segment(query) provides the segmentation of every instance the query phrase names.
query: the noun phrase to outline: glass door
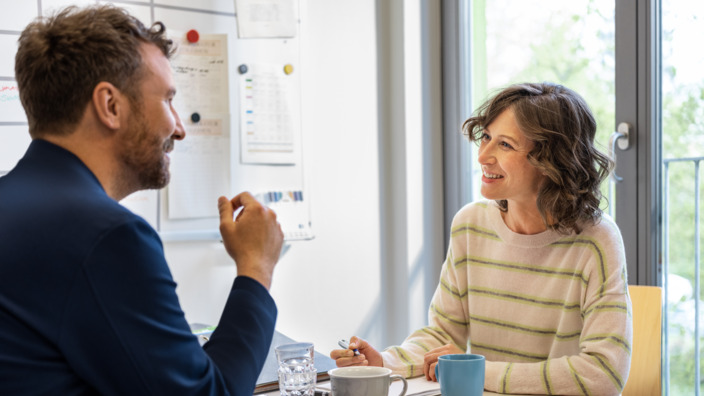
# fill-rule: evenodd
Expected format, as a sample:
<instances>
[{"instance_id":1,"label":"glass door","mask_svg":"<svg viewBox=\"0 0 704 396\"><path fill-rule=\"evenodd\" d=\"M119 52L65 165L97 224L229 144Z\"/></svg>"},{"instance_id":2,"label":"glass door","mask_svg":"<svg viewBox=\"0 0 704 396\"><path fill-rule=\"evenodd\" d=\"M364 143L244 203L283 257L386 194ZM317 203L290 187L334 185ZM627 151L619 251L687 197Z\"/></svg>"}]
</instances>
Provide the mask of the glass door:
<instances>
[{"instance_id":1,"label":"glass door","mask_svg":"<svg viewBox=\"0 0 704 396\"><path fill-rule=\"evenodd\" d=\"M700 395L702 374L700 345L702 338L701 318L702 278L700 267L701 225L700 220L701 190L700 164L704 157L704 60L704 53L700 49L700 39L704 37L704 1L661 0L661 41L662 63L661 74L662 96L660 101L662 146L663 282L667 305L665 310L664 333L666 342L664 371L666 375L665 385L670 395Z\"/></svg>"},{"instance_id":2,"label":"glass door","mask_svg":"<svg viewBox=\"0 0 704 396\"><path fill-rule=\"evenodd\" d=\"M675 0L621 1L610 0L540 1L508 0L458 0L460 18L456 31L461 37L455 48L461 69L445 76L451 85L453 76L462 87L458 103L471 96L470 103L450 114L462 119L496 90L515 81L550 81L566 85L583 95L596 115L598 124L597 142L605 152L613 150L619 182L610 181L602 187L609 199L601 206L616 219L624 238L628 264L629 284L662 285L666 296L663 324L663 355L664 395L699 395L702 376L701 357L701 322L702 276L700 267L701 235L700 211L702 191L700 166L704 154L704 52L699 49L704 33L704 2ZM445 194L459 196L463 202L478 199L479 172L475 163L477 149L473 147L445 167L468 167L472 181L461 191L448 190ZM628 146L624 149L610 143L610 138L622 122L629 127ZM454 134L456 123L451 118L445 127ZM447 207L446 213L453 213L460 207ZM462 69L471 71L464 76Z\"/></svg>"},{"instance_id":3,"label":"glass door","mask_svg":"<svg viewBox=\"0 0 704 396\"><path fill-rule=\"evenodd\" d=\"M538 2L530 2L522 0L473 0L471 4L471 71L471 108L475 108L494 92L512 83L523 82L552 82L561 84L581 94L589 104L597 120L597 142L606 153L609 138L614 129L615 77L614 0L574 0L569 2L558 0L542 0ZM473 186L479 186L481 171L473 163ZM475 190L471 200L480 199L479 193ZM603 209L608 210L608 202L602 202ZM604 191L607 197L609 187L606 183ZM476 146L472 155L476 159Z\"/></svg>"}]
</instances>

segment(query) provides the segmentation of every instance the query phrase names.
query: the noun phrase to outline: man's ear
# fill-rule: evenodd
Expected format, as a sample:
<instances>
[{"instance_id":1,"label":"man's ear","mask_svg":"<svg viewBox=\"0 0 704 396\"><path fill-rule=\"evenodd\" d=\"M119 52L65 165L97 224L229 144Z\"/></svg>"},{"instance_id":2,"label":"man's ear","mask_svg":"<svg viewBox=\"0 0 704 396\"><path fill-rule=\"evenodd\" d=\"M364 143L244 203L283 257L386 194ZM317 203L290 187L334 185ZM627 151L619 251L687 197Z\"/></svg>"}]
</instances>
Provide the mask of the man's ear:
<instances>
[{"instance_id":1,"label":"man's ear","mask_svg":"<svg viewBox=\"0 0 704 396\"><path fill-rule=\"evenodd\" d=\"M128 98L116 87L111 83L103 81L97 84L93 92L92 103L98 119L109 129L114 130L119 129L126 118L126 112L129 106Z\"/></svg>"}]
</instances>

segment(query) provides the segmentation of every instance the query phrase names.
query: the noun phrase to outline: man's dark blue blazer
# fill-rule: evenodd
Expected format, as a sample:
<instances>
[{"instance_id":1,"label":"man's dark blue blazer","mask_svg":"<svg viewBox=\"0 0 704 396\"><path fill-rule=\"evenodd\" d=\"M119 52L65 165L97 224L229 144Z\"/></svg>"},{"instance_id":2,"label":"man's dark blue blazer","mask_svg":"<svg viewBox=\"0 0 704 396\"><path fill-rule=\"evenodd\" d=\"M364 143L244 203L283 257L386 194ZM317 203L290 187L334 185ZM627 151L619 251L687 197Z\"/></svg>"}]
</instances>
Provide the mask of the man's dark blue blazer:
<instances>
[{"instance_id":1,"label":"man's dark blue blazer","mask_svg":"<svg viewBox=\"0 0 704 396\"><path fill-rule=\"evenodd\" d=\"M108 196L93 173L72 153L46 141L34 140L25 155L11 172L0 178L0 395L42 394L171 395L251 395L270 346L277 312L273 299L262 285L250 278L236 277L216 331L202 349L189 329L175 291L176 286L166 263L160 238L151 226Z\"/></svg>"}]
</instances>

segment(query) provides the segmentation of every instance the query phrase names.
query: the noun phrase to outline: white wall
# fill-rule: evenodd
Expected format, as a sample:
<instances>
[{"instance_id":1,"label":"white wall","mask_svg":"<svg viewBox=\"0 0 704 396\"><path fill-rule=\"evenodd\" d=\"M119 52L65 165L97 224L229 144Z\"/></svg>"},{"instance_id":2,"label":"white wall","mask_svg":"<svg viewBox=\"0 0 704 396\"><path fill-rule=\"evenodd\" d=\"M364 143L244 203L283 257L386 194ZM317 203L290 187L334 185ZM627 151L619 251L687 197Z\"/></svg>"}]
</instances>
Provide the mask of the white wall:
<instances>
[{"instance_id":1,"label":"white wall","mask_svg":"<svg viewBox=\"0 0 704 396\"><path fill-rule=\"evenodd\" d=\"M336 348L336 340L360 333L367 337L379 332L381 323L377 318L380 288L379 202L377 92L375 5L373 1L344 1L317 0L303 2L301 42L304 166L309 176L312 221L316 240L293 244L277 271L273 293L280 309L279 330L297 339L311 339L321 351ZM310 304L311 310L306 314L304 304ZM298 277L299 282L290 282Z\"/></svg>"},{"instance_id":2,"label":"white wall","mask_svg":"<svg viewBox=\"0 0 704 396\"><path fill-rule=\"evenodd\" d=\"M323 354L337 347L336 340L358 334L381 348L401 341L411 330L425 324L428 304L434 290L444 254L442 212L442 194L439 8L436 2L392 0L381 7L373 0L301 0L302 121L304 168L308 178L312 223L316 238L311 241L293 242L277 266L271 292L279 308L277 329L294 339L312 341ZM189 322L217 323L236 269L217 242L167 242L164 248L178 286L178 292Z\"/></svg>"},{"instance_id":3,"label":"white wall","mask_svg":"<svg viewBox=\"0 0 704 396\"><path fill-rule=\"evenodd\" d=\"M316 236L314 240L293 242L277 266L271 291L279 309L277 329L294 339L314 341L317 350L326 352L336 347L337 340L359 334L378 341L381 333L378 308L380 291L379 187L375 7L374 1L344 1L314 0L301 3L301 46L303 155L311 206L312 225ZM178 292L189 322L216 323L236 270L219 243L193 242L170 242L165 244L167 258L179 287Z\"/></svg>"}]
</instances>

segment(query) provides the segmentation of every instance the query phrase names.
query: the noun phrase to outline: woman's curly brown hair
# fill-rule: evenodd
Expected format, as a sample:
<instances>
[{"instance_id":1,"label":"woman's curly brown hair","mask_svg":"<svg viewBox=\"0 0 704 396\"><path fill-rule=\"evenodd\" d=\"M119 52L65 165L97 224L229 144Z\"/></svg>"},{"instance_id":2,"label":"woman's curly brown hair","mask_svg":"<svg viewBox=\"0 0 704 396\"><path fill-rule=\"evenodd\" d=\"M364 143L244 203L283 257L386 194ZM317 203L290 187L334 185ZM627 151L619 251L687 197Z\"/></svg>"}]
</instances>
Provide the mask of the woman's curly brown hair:
<instances>
[{"instance_id":1,"label":"woman's curly brown hair","mask_svg":"<svg viewBox=\"0 0 704 396\"><path fill-rule=\"evenodd\" d=\"M584 223L596 223L602 215L600 204L602 197L600 185L613 168L613 161L594 146L596 127L595 118L583 98L575 92L561 85L549 83L523 83L508 86L478 108L474 115L464 122L463 130L470 140L476 143L480 142L485 129L506 109L512 108L519 128L535 146L526 156L531 164L547 176L538 193L537 205L543 220L547 227L562 233L580 233ZM508 211L508 201L498 200L499 207L504 211Z\"/></svg>"}]
</instances>

